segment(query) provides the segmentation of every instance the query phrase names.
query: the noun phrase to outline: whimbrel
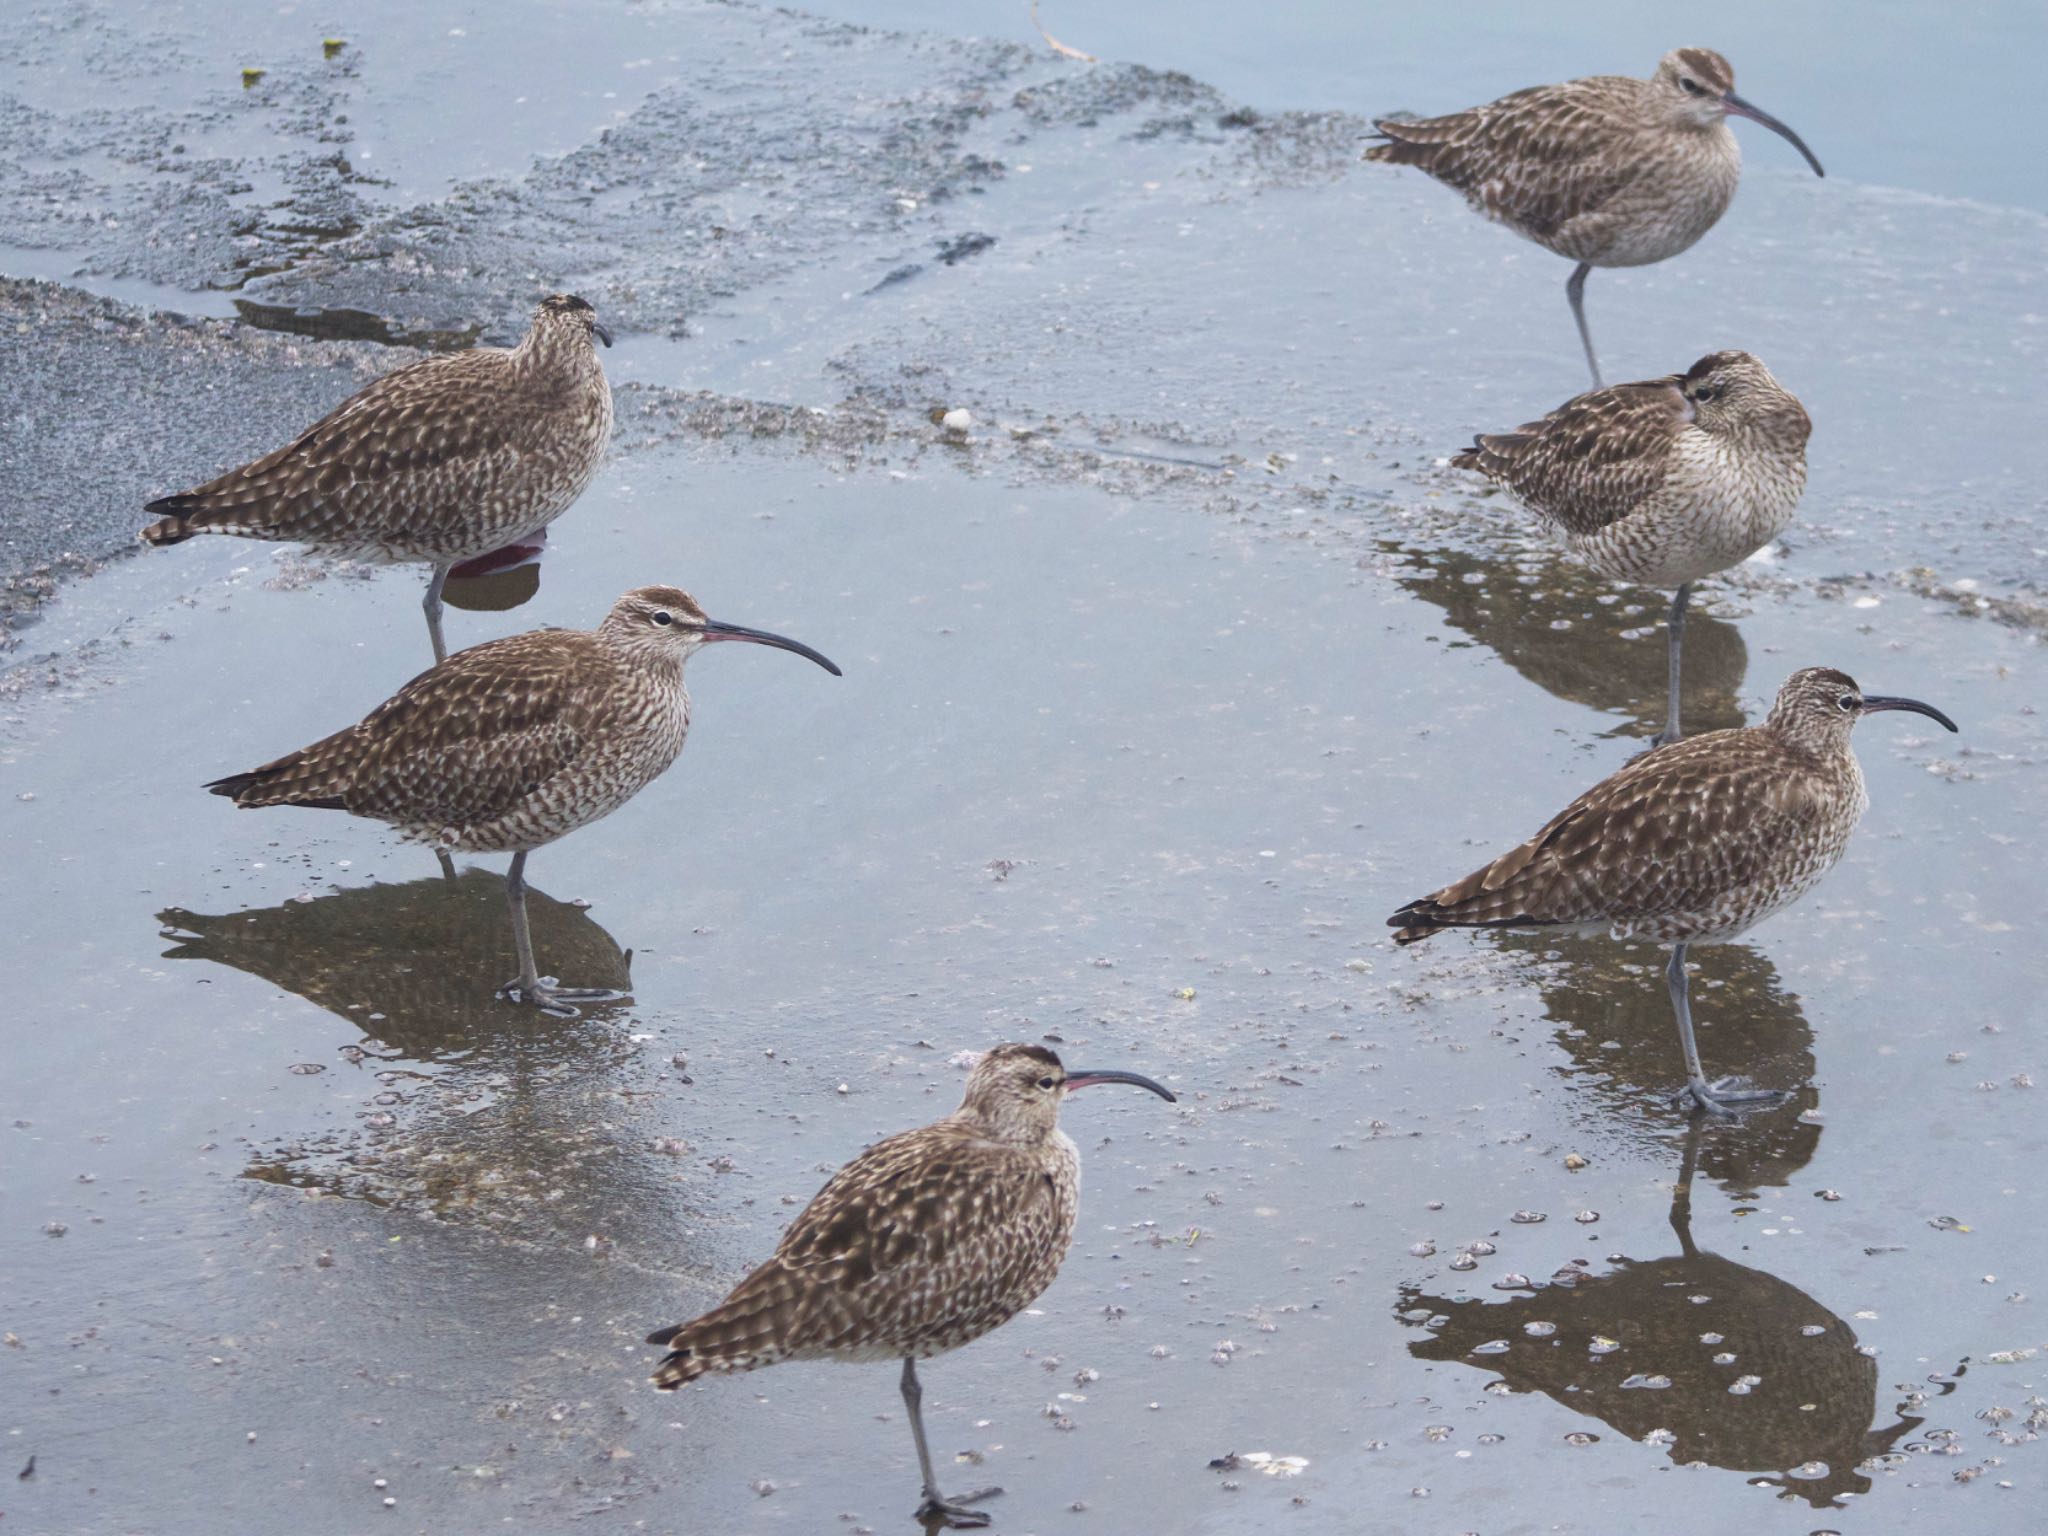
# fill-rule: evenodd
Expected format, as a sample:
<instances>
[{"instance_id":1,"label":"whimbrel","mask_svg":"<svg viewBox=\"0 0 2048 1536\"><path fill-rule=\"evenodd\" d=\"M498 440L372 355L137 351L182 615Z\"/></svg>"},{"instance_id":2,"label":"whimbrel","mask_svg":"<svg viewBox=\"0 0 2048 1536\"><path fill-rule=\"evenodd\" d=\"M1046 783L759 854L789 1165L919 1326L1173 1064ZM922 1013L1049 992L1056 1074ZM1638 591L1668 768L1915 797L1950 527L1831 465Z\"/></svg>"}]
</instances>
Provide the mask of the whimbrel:
<instances>
[{"instance_id":1,"label":"whimbrel","mask_svg":"<svg viewBox=\"0 0 2048 1536\"><path fill-rule=\"evenodd\" d=\"M1849 736L1861 715L1901 709L1929 716L1952 732L1958 728L1944 713L1918 700L1864 694L1848 675L1830 668L1805 668L1788 678L1763 724L1705 734L1642 754L1574 801L1526 843L1435 893L1411 902L1387 920L1403 946L1450 927L1549 927L1673 946L1667 977L1689 1079L1679 1098L1718 1114L1729 1104L1776 1096L1707 1083L1693 1037L1685 966L1689 945L1727 942L1806 893L1839 859L1868 802Z\"/></svg>"},{"instance_id":2,"label":"whimbrel","mask_svg":"<svg viewBox=\"0 0 2048 1536\"><path fill-rule=\"evenodd\" d=\"M1153 1080L1126 1071L1064 1069L1056 1054L1041 1045L1003 1044L979 1058L959 1109L937 1123L888 1137L837 1172L784 1233L773 1257L742 1280L719 1306L694 1320L653 1333L648 1342L670 1349L652 1379L670 1391L708 1373L739 1373L787 1360L903 1361L901 1385L924 1481L919 1518L986 1525L988 1514L966 1507L1001 1491L996 1488L951 1501L938 1490L921 1415L916 1362L959 1347L1007 1322L1047 1288L1068 1251L1075 1227L1080 1169L1078 1150L1056 1123L1063 1094L1096 1083L1134 1083L1173 1103L1175 1095Z\"/></svg>"},{"instance_id":3,"label":"whimbrel","mask_svg":"<svg viewBox=\"0 0 2048 1536\"><path fill-rule=\"evenodd\" d=\"M1804 488L1810 420L1799 400L1780 385L1758 359L1743 351L1722 351L1702 357L1682 375L1594 390L1507 434L1484 434L1451 462L1504 486L1563 534L1573 551L1606 578L1675 590L1668 626L1668 692L1666 722L1657 745L1680 739L1681 653L1689 584L1742 562L1785 529Z\"/></svg>"},{"instance_id":4,"label":"whimbrel","mask_svg":"<svg viewBox=\"0 0 2048 1536\"><path fill-rule=\"evenodd\" d=\"M321 554L379 561L428 563L433 570L423 604L436 661L445 660L441 595L451 569L536 533L575 502L599 466L612 429L612 396L593 343L613 339L584 299L559 293L540 302L527 335L512 348L483 347L427 358L374 381L285 446L192 490L151 501L145 510L166 515L141 531L143 541L164 546L207 532L305 544Z\"/></svg>"},{"instance_id":5,"label":"whimbrel","mask_svg":"<svg viewBox=\"0 0 2048 1536\"><path fill-rule=\"evenodd\" d=\"M1713 50L1688 46L1665 55L1651 79L1603 75L1520 90L1491 103L1439 118L1375 121L1381 142L1366 151L1366 160L1416 167L1464 194L1474 210L1577 264L1566 289L1596 387L1602 380L1582 305L1585 279L1592 268L1648 265L1685 251L1715 224L1732 199L1741 171L1740 148L1725 118L1750 117L1789 140L1820 176L1822 167L1794 130L1735 94L1733 69Z\"/></svg>"},{"instance_id":6,"label":"whimbrel","mask_svg":"<svg viewBox=\"0 0 2048 1536\"><path fill-rule=\"evenodd\" d=\"M520 973L507 994L555 1011L619 995L599 989L566 988L537 972L525 910L524 868L528 853L618 809L669 767L683 748L691 706L682 675L686 658L708 642L741 641L791 650L839 676L839 668L814 649L777 634L710 620L690 595L674 587L649 586L622 595L596 631L539 630L465 649L416 677L358 724L258 768L205 786L246 809L281 805L336 809L385 822L442 852L512 852L507 885Z\"/></svg>"}]
</instances>

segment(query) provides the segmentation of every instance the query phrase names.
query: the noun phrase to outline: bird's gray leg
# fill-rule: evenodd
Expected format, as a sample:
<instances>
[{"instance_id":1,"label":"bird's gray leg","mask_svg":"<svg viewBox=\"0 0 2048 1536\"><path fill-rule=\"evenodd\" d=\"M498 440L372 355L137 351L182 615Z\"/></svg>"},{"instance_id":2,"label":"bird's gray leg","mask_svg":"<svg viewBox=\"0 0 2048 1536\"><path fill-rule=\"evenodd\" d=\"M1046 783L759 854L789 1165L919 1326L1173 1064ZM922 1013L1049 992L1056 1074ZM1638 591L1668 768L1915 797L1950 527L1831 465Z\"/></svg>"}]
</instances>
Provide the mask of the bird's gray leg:
<instances>
[{"instance_id":1,"label":"bird's gray leg","mask_svg":"<svg viewBox=\"0 0 2048 1536\"><path fill-rule=\"evenodd\" d=\"M520 974L509 990L513 990L522 998L533 998L542 990L532 947L525 899L526 889L523 874L527 853L523 850L513 855L506 878L506 884Z\"/></svg>"},{"instance_id":2,"label":"bird's gray leg","mask_svg":"<svg viewBox=\"0 0 2048 1536\"><path fill-rule=\"evenodd\" d=\"M1591 263L1581 262L1574 271L1567 284L1567 294L1582 342L1595 388L1601 387L1602 380L1583 306L1583 292L1586 279L1591 270Z\"/></svg>"},{"instance_id":3,"label":"bird's gray leg","mask_svg":"<svg viewBox=\"0 0 2048 1536\"><path fill-rule=\"evenodd\" d=\"M1783 1096L1772 1090L1735 1089L1730 1078L1721 1079L1710 1085L1705 1080L1690 1018L1688 977L1685 966L1688 945L1682 942L1675 946L1667 972L1667 982L1678 1025L1688 1078L1686 1086L1675 1097L1679 1105L1691 1104L1694 1108L1718 1115L1731 1115L1736 1112L1730 1105L1776 1100Z\"/></svg>"},{"instance_id":4,"label":"bird's gray leg","mask_svg":"<svg viewBox=\"0 0 2048 1536\"><path fill-rule=\"evenodd\" d=\"M1676 589L1667 624L1668 662L1668 685L1666 722L1663 730L1652 739L1652 747L1674 743L1681 740L1680 713L1682 663L1682 644L1689 593L1689 584L1682 584Z\"/></svg>"},{"instance_id":5,"label":"bird's gray leg","mask_svg":"<svg viewBox=\"0 0 2048 1536\"><path fill-rule=\"evenodd\" d=\"M435 853L444 881L452 884L458 880L458 875L451 856L446 850L437 848Z\"/></svg>"},{"instance_id":6,"label":"bird's gray leg","mask_svg":"<svg viewBox=\"0 0 2048 1536\"><path fill-rule=\"evenodd\" d=\"M526 887L523 874L527 853L523 850L515 854L507 871L506 884L520 974L518 978L503 989L503 994L515 1002L532 1003L546 1013L559 1018L576 1018L579 1012L574 1003L598 1003L619 1001L627 995L611 989L560 986L555 978L539 976L531 941L526 905Z\"/></svg>"},{"instance_id":7,"label":"bird's gray leg","mask_svg":"<svg viewBox=\"0 0 2048 1536\"><path fill-rule=\"evenodd\" d=\"M949 1500L938 1490L921 1417L921 1385L916 1375L914 1358L906 1356L901 1381L901 1391L910 1422L921 1467L924 1499L916 1514L918 1520L967 1527L986 1526L991 1520L989 1513L966 1507L974 1503L1000 1494L1001 1488L988 1488L956 1500Z\"/></svg>"},{"instance_id":8,"label":"bird's gray leg","mask_svg":"<svg viewBox=\"0 0 2048 1536\"><path fill-rule=\"evenodd\" d=\"M446 660L447 654L441 624L443 608L442 596L451 568L445 564L436 564L423 601L423 608L437 664Z\"/></svg>"}]
</instances>

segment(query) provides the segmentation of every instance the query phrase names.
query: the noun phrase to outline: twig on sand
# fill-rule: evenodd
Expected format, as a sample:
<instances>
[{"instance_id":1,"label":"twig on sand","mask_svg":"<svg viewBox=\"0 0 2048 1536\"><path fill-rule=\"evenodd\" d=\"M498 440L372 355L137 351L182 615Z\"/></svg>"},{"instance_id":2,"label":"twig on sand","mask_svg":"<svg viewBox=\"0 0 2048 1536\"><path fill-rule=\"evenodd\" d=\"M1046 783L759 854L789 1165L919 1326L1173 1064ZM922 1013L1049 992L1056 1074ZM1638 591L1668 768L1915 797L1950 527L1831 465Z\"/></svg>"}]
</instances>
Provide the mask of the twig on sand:
<instances>
[{"instance_id":1,"label":"twig on sand","mask_svg":"<svg viewBox=\"0 0 2048 1536\"><path fill-rule=\"evenodd\" d=\"M1095 56L1067 45L1051 35L1038 19L1039 0L1031 0L1030 13L1033 25L1054 52L1063 56L1087 62L1098 62Z\"/></svg>"}]
</instances>

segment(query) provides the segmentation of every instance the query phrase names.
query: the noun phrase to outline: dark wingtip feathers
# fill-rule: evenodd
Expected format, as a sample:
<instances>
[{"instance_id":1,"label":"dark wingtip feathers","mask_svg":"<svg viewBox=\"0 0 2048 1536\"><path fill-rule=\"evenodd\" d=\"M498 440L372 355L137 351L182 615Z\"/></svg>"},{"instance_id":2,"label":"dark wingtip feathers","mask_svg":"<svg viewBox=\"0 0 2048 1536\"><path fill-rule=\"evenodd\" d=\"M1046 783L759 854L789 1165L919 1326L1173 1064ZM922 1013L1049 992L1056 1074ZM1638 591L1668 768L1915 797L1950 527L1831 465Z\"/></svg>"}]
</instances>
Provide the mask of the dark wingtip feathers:
<instances>
[{"instance_id":1,"label":"dark wingtip feathers","mask_svg":"<svg viewBox=\"0 0 2048 1536\"><path fill-rule=\"evenodd\" d=\"M144 511L163 514L160 520L141 529L139 535L140 541L155 546L164 546L181 542L193 536L194 530L188 525L186 517L173 505L177 498L163 498L146 504Z\"/></svg>"},{"instance_id":2,"label":"dark wingtip feathers","mask_svg":"<svg viewBox=\"0 0 2048 1536\"><path fill-rule=\"evenodd\" d=\"M251 515L251 508L245 504L227 505L210 504L204 492L193 491L158 498L145 504L143 511L160 515L160 520L140 530L141 541L153 545L174 544L204 533L229 533L265 536L265 523Z\"/></svg>"},{"instance_id":3,"label":"dark wingtip feathers","mask_svg":"<svg viewBox=\"0 0 2048 1536\"><path fill-rule=\"evenodd\" d=\"M688 1346L673 1351L662 1360L650 1376L657 1390L674 1391L705 1374L708 1366ZM680 1331L681 1325L674 1329L663 1330L660 1334L650 1336L649 1343L662 1343Z\"/></svg>"},{"instance_id":4,"label":"dark wingtip feathers","mask_svg":"<svg viewBox=\"0 0 2048 1536\"><path fill-rule=\"evenodd\" d=\"M208 792L235 800L238 805L246 804L245 798L264 788L277 774L279 765L266 765L257 769L226 776L202 785Z\"/></svg>"},{"instance_id":5,"label":"dark wingtip feathers","mask_svg":"<svg viewBox=\"0 0 2048 1536\"><path fill-rule=\"evenodd\" d=\"M285 769L295 765L288 759L256 770L230 775L201 786L211 793L233 799L239 808L261 808L279 805L307 808L346 810L346 805L340 795L294 796L288 790L280 791L271 788L273 782Z\"/></svg>"},{"instance_id":6,"label":"dark wingtip feathers","mask_svg":"<svg viewBox=\"0 0 2048 1536\"><path fill-rule=\"evenodd\" d=\"M1510 433L1478 434L1470 445L1451 458L1452 467L1481 473L1497 480L1508 470L1512 461L1532 441L1526 433Z\"/></svg>"},{"instance_id":7,"label":"dark wingtip feathers","mask_svg":"<svg viewBox=\"0 0 2048 1536\"><path fill-rule=\"evenodd\" d=\"M1380 141L1367 148L1362 158L1368 162L1419 166L1428 171L1428 163L1442 146L1428 131L1433 120L1409 116L1393 116L1373 121L1374 137Z\"/></svg>"},{"instance_id":8,"label":"dark wingtip feathers","mask_svg":"<svg viewBox=\"0 0 2048 1536\"><path fill-rule=\"evenodd\" d=\"M706 1367L690 1345L675 1348L658 1364L651 1378L657 1389L673 1391L704 1374ZM649 1345L668 1346L690 1326L683 1322L648 1334L646 1341Z\"/></svg>"},{"instance_id":9,"label":"dark wingtip feathers","mask_svg":"<svg viewBox=\"0 0 2048 1536\"><path fill-rule=\"evenodd\" d=\"M1386 920L1388 926L1398 930L1394 936L1396 945L1404 947L1430 937L1444 925L1435 916L1435 904L1432 898L1423 898L1406 905Z\"/></svg>"}]
</instances>

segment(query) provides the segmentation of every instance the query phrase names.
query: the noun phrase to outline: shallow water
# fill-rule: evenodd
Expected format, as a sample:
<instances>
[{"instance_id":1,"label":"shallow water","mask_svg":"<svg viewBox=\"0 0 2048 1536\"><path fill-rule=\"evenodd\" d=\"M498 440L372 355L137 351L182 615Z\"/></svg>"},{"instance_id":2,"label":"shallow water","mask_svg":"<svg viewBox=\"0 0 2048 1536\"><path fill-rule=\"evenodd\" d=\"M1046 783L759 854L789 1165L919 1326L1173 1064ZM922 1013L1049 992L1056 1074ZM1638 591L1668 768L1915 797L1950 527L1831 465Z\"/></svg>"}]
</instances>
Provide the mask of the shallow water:
<instances>
[{"instance_id":1,"label":"shallow water","mask_svg":"<svg viewBox=\"0 0 2048 1536\"><path fill-rule=\"evenodd\" d=\"M198 541L66 581L17 635L0 703L0 810L17 867L9 1068L0 1091L0 1428L34 1474L0 1485L0 1510L27 1531L268 1532L285 1503L303 1530L908 1528L916 1471L889 1371L795 1366L655 1395L642 1335L722 1295L834 1165L957 1100L956 1052L1015 1037L1167 1079L1183 1103L1091 1094L1066 1113L1088 1169L1075 1253L1035 1312L925 1370L927 1421L957 1483L1001 1481L998 1529L1415 1531L2033 1530L2041 1376L2037 948L2042 598L2039 214L1772 170L1761 149L1725 227L1677 263L1594 280L1594 321L1620 366L1664 370L1730 338L1762 352L1816 415L1811 490L1783 547L1704 592L1689 631L1688 724L1753 720L1786 671L1819 660L1948 709L1964 735L1886 715L1858 731L1874 807L1842 867L1750 942L1699 953L1695 993L1707 1065L1789 1091L1785 1105L1692 1135L1666 1102L1678 1057L1653 949L1454 934L1397 954L1381 923L1393 906L1518 838L1633 749L1661 706L1660 595L1604 589L1437 461L1475 430L1521 419L1581 387L1558 262L1472 219L1442 190L1353 167L1357 122L1316 116L1221 127L1233 102L1189 81L735 7L638 6L551 56L547 113L474 126L553 34L544 8L449 17L496 70L462 70L395 13L265 15L249 44L299 50L250 94L215 81L204 6L123 41L115 12L72 4L31 56L148 77L152 96L85 123L46 82L17 96L8 139L160 221L51 243L33 269L124 303L8 287L76 373L3 458L11 489L54 461L104 513L103 554L165 480L229 463L403 352L313 328L331 311L503 335L541 287L575 286L618 323L619 459L560 524L525 607L448 616L455 645L536 623L592 624L626 586L680 579L715 616L800 637L847 672L731 646L693 662L694 733L678 767L615 818L533 855L536 944L567 981L632 986L632 1002L555 1022L493 1000L513 964L496 881L322 812L239 813L195 786L352 721L422 663L415 572L319 572L265 547ZM213 136L229 206L275 199L245 249L285 267L237 292L307 331L181 325L148 311L249 270L200 239L217 206L159 201L154 171L107 155L150 125ZM386 187L307 179L339 134L405 161ZM354 232L284 239L345 193ZM337 84L309 40L340 32L354 57ZM979 422L955 443L925 413L964 403Z\"/></svg>"}]
</instances>

